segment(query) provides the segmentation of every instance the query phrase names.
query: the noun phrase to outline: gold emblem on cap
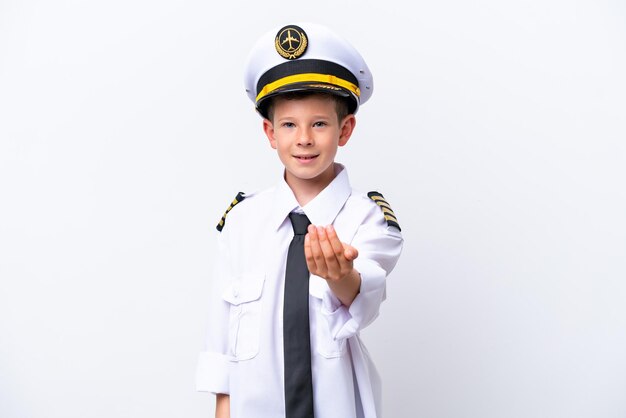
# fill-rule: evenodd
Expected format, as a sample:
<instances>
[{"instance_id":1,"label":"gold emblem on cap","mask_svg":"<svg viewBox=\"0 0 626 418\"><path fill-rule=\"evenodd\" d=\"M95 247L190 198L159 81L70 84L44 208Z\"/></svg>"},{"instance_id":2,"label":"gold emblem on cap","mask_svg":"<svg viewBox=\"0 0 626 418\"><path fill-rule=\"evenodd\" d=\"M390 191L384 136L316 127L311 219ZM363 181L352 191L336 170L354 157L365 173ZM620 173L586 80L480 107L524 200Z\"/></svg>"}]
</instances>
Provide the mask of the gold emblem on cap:
<instances>
[{"instance_id":1,"label":"gold emblem on cap","mask_svg":"<svg viewBox=\"0 0 626 418\"><path fill-rule=\"evenodd\" d=\"M282 28L277 34L275 40L275 47L277 51L283 58L291 60L296 59L303 55L308 45L308 40L305 32L299 27L294 25L290 25Z\"/></svg>"}]
</instances>

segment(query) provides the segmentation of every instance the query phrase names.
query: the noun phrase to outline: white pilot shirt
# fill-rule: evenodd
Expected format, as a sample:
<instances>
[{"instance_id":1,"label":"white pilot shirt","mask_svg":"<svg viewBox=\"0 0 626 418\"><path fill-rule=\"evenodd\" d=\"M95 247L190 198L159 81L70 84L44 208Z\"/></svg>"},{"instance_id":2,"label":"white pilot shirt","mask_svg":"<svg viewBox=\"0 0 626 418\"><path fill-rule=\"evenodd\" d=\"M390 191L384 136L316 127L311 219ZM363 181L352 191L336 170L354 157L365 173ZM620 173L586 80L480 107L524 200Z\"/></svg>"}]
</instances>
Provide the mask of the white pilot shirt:
<instances>
[{"instance_id":1,"label":"white pilot shirt","mask_svg":"<svg viewBox=\"0 0 626 418\"><path fill-rule=\"evenodd\" d=\"M219 247L209 310L208 329L204 352L200 352L196 380L197 391L230 394L231 418L278 418L285 417L283 369L283 334L282 329L283 295L287 250L294 233L287 215L300 207L291 190L284 180L274 188L248 196L228 213L224 227L218 238ZM403 239L398 229L386 223L381 208L365 194L351 190L346 168L336 163L337 176L320 194L301 208L315 226L333 224L341 241L349 243L360 252L353 265L361 276L360 291L348 309L333 294L324 279L311 274L309 299L314 409L316 418L381 418L381 401L380 378L358 334L378 316L380 303L385 299L386 277L393 269L401 252Z\"/></svg>"}]
</instances>

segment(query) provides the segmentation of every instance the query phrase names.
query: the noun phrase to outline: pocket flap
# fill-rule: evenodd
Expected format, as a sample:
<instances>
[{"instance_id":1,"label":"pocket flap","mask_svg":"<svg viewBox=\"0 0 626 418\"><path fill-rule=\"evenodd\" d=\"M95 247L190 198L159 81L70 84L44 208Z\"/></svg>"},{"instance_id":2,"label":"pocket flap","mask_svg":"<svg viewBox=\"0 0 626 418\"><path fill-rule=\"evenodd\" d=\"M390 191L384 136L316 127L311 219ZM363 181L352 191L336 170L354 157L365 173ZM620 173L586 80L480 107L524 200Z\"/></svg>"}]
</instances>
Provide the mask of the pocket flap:
<instances>
[{"instance_id":1,"label":"pocket flap","mask_svg":"<svg viewBox=\"0 0 626 418\"><path fill-rule=\"evenodd\" d=\"M265 275L242 275L234 280L225 290L222 295L223 299L233 305L237 305L258 300L261 296L265 279Z\"/></svg>"}]
</instances>

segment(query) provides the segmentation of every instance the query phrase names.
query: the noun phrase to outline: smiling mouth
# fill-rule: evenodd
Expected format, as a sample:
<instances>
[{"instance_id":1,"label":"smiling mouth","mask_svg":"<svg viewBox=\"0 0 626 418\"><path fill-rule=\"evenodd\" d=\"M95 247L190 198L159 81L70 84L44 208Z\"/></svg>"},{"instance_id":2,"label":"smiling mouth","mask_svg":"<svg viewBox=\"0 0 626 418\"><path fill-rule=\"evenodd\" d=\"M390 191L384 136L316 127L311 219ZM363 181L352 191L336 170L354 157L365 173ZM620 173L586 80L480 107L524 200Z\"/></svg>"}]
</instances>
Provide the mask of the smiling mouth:
<instances>
[{"instance_id":1,"label":"smiling mouth","mask_svg":"<svg viewBox=\"0 0 626 418\"><path fill-rule=\"evenodd\" d=\"M312 155L308 156L293 156L297 159L301 161L309 161L314 159L317 158L317 155Z\"/></svg>"}]
</instances>

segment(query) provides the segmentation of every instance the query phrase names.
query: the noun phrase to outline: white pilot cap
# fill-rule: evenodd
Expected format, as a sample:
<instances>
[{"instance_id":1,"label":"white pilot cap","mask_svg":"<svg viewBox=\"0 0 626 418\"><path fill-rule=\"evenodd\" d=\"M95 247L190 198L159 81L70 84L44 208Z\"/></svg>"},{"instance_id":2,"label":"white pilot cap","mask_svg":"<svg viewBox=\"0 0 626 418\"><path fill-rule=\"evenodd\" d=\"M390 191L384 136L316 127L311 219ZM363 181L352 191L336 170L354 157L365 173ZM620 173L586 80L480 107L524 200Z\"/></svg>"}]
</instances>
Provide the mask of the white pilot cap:
<instances>
[{"instance_id":1,"label":"white pilot cap","mask_svg":"<svg viewBox=\"0 0 626 418\"><path fill-rule=\"evenodd\" d=\"M338 95L348 99L350 113L356 113L360 105L369 99L373 91L373 79L370 71L361 55L350 43L326 27L312 23L299 23L276 28L261 36L251 51L245 66L244 81L246 92L262 116L266 117L266 109L267 99L286 92L305 91L320 91Z\"/></svg>"}]
</instances>

